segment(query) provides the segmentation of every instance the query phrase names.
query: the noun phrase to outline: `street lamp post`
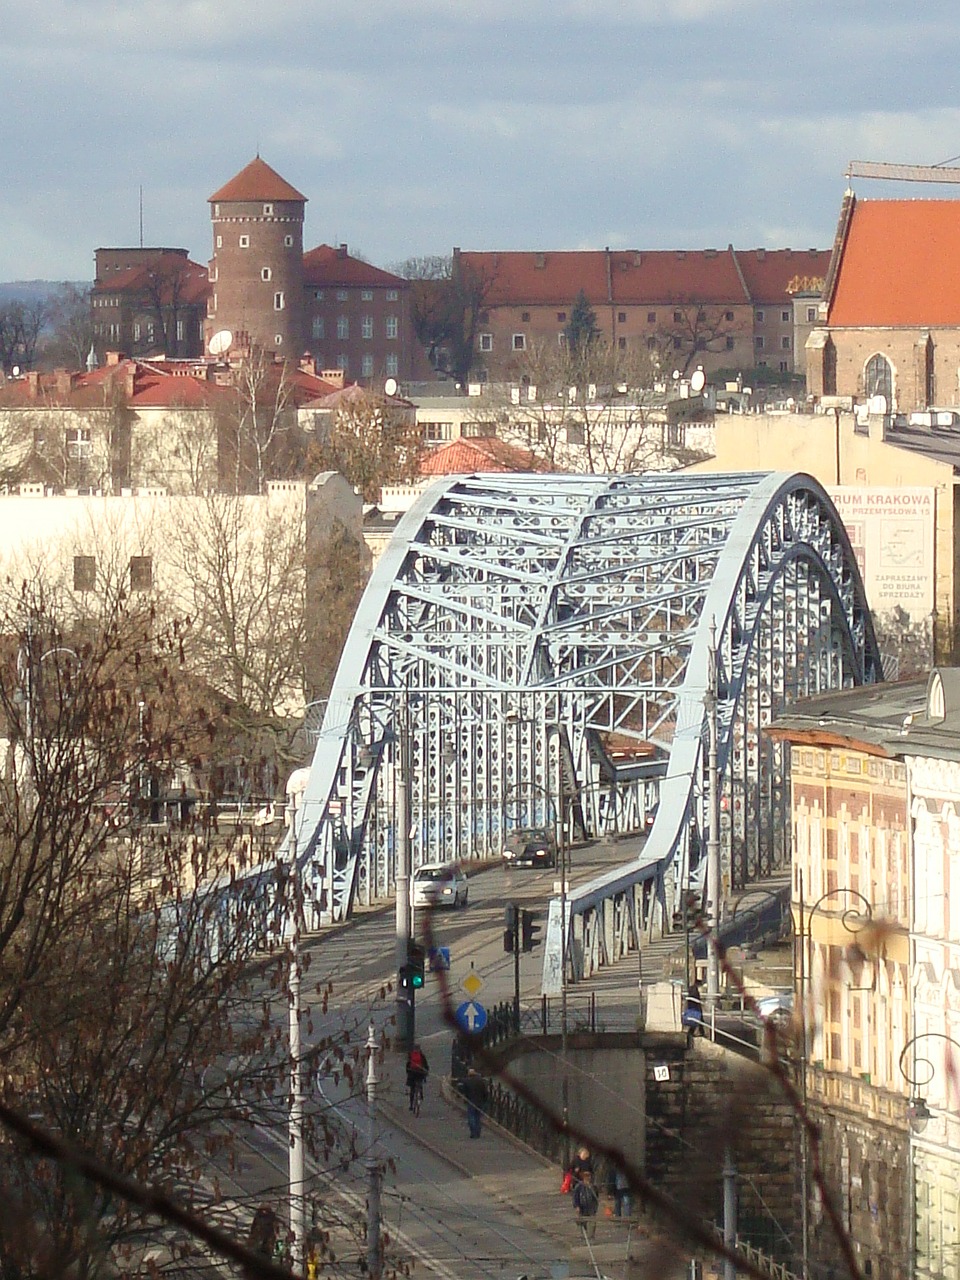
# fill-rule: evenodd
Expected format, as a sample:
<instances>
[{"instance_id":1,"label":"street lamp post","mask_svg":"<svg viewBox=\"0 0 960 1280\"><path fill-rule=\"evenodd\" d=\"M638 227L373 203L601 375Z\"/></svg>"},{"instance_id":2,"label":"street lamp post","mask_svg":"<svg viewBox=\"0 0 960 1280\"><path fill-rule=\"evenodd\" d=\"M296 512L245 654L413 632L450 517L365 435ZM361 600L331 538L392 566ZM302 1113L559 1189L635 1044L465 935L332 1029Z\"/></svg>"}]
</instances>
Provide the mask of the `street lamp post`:
<instances>
[{"instance_id":1,"label":"street lamp post","mask_svg":"<svg viewBox=\"0 0 960 1280\"><path fill-rule=\"evenodd\" d=\"M926 1031L913 1036L903 1047L899 1060L899 1072L911 1087L913 1091L908 1107L908 1118L914 1133L922 1133L933 1114L920 1090L931 1083L936 1074L936 1068L931 1060L918 1054L916 1047L918 1042L928 1039L936 1039L943 1040L956 1051L960 1062L960 1042L944 1032L934 1031ZM922 1075L917 1076L917 1069L923 1067ZM909 1070L906 1064L909 1059L910 1065Z\"/></svg>"}]
</instances>

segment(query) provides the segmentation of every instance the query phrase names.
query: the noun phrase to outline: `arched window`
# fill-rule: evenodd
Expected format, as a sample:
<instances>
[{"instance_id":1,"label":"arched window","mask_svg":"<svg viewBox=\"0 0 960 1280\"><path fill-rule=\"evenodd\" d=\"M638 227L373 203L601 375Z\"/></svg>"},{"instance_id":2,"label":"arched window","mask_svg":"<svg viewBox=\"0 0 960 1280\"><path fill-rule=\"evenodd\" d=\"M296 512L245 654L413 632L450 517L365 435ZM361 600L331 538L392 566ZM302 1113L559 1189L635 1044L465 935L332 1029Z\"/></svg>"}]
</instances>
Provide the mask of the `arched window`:
<instances>
[{"instance_id":1,"label":"arched window","mask_svg":"<svg viewBox=\"0 0 960 1280\"><path fill-rule=\"evenodd\" d=\"M867 397L883 395L886 399L888 408L892 405L893 373L890 362L881 354L875 354L867 363L865 373L865 393Z\"/></svg>"}]
</instances>

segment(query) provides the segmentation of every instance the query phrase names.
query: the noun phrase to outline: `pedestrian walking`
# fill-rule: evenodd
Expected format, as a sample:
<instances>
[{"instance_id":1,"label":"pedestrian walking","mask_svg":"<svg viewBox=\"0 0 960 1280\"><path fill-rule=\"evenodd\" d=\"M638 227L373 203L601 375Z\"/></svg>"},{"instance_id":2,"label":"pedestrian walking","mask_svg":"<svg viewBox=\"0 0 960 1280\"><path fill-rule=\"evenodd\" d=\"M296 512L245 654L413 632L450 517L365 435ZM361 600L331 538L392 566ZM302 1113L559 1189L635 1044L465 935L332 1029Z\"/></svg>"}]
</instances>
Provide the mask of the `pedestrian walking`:
<instances>
[{"instance_id":1,"label":"pedestrian walking","mask_svg":"<svg viewBox=\"0 0 960 1280\"><path fill-rule=\"evenodd\" d=\"M689 1044L696 1035L702 1036L706 1033L704 1027L702 997L699 984L695 977L688 990L682 1016L682 1025L686 1029Z\"/></svg>"},{"instance_id":2,"label":"pedestrian walking","mask_svg":"<svg viewBox=\"0 0 960 1280\"><path fill-rule=\"evenodd\" d=\"M487 1083L474 1067L470 1067L460 1089L466 1103L469 1134L471 1139L479 1138L481 1134L482 1118L483 1110L487 1104L488 1092Z\"/></svg>"},{"instance_id":3,"label":"pedestrian walking","mask_svg":"<svg viewBox=\"0 0 960 1280\"><path fill-rule=\"evenodd\" d=\"M575 1184L581 1180L584 1174L588 1172L593 1176L595 1172L593 1158L587 1146L581 1146L571 1163L570 1170Z\"/></svg>"},{"instance_id":4,"label":"pedestrian walking","mask_svg":"<svg viewBox=\"0 0 960 1280\"><path fill-rule=\"evenodd\" d=\"M577 1215L577 1221L586 1239L592 1240L595 1236L597 1215L599 1206L599 1198L596 1188L593 1184L593 1175L591 1170L585 1168L579 1180L575 1182L572 1197L572 1202Z\"/></svg>"},{"instance_id":5,"label":"pedestrian walking","mask_svg":"<svg viewBox=\"0 0 960 1280\"><path fill-rule=\"evenodd\" d=\"M629 1217L632 1213L631 1187L626 1174L621 1168L617 1167L613 1175L613 1188L614 1216L619 1217Z\"/></svg>"}]
</instances>

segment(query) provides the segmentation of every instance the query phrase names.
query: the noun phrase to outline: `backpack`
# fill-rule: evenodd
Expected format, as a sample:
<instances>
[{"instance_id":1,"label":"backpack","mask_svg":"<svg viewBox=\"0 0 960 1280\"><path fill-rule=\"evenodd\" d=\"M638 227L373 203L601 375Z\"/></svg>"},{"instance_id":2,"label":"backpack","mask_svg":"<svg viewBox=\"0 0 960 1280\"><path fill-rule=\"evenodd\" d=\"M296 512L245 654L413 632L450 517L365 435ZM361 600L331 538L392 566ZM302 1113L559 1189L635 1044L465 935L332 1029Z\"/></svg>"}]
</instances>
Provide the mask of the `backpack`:
<instances>
[{"instance_id":1,"label":"backpack","mask_svg":"<svg viewBox=\"0 0 960 1280\"><path fill-rule=\"evenodd\" d=\"M409 1055L408 1070L415 1072L423 1072L426 1070L425 1061L421 1050L417 1049L413 1049Z\"/></svg>"}]
</instances>

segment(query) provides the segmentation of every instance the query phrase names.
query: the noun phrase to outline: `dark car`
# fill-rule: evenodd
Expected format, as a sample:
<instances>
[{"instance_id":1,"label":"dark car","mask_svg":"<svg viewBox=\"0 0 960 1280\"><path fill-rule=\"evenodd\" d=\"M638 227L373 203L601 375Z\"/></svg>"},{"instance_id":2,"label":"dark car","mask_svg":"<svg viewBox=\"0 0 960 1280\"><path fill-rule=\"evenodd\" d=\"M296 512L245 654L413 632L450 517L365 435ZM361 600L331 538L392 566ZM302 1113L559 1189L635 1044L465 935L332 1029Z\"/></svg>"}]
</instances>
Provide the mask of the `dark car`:
<instances>
[{"instance_id":1,"label":"dark car","mask_svg":"<svg viewBox=\"0 0 960 1280\"><path fill-rule=\"evenodd\" d=\"M520 827L512 830L507 836L502 855L506 867L555 867L557 858L557 844L555 834L551 829L542 827Z\"/></svg>"}]
</instances>

